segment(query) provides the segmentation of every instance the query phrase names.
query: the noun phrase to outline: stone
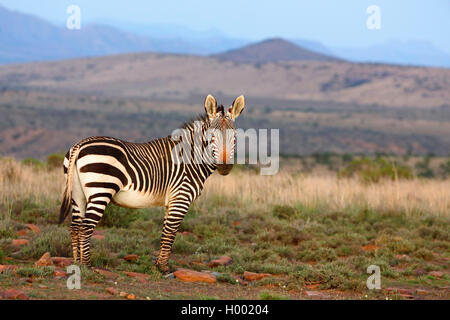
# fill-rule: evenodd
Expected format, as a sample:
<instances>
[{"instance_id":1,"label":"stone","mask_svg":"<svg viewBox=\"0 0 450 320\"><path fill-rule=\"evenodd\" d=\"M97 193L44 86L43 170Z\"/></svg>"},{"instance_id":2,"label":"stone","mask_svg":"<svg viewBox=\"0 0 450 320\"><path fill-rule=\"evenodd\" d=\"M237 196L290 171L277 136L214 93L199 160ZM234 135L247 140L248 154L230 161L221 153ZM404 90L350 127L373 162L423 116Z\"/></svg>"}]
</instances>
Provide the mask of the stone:
<instances>
[{"instance_id":1,"label":"stone","mask_svg":"<svg viewBox=\"0 0 450 320\"><path fill-rule=\"evenodd\" d=\"M37 267L50 266L54 265L53 264L51 257L49 252L47 252L37 261L36 261L34 265Z\"/></svg>"},{"instance_id":2,"label":"stone","mask_svg":"<svg viewBox=\"0 0 450 320\"><path fill-rule=\"evenodd\" d=\"M240 283L239 284L244 286L248 285L248 282L244 280L237 276L232 275L232 278L235 279L236 283Z\"/></svg>"},{"instance_id":3,"label":"stone","mask_svg":"<svg viewBox=\"0 0 450 320\"><path fill-rule=\"evenodd\" d=\"M380 247L376 245L372 244L368 244L362 247L363 248L361 249L365 251L365 252L374 251L378 250Z\"/></svg>"},{"instance_id":4,"label":"stone","mask_svg":"<svg viewBox=\"0 0 450 320\"><path fill-rule=\"evenodd\" d=\"M12 241L12 245L17 246L21 246L26 245L30 242L29 241L28 239L15 239Z\"/></svg>"},{"instance_id":5,"label":"stone","mask_svg":"<svg viewBox=\"0 0 450 320\"><path fill-rule=\"evenodd\" d=\"M321 297L326 298L329 296L323 293L324 292L309 290L305 290L304 292L304 296L305 295L309 297Z\"/></svg>"},{"instance_id":6,"label":"stone","mask_svg":"<svg viewBox=\"0 0 450 320\"><path fill-rule=\"evenodd\" d=\"M430 275L436 278L441 278L444 274L443 272L439 271L432 271L428 273L430 274L428 275Z\"/></svg>"},{"instance_id":7,"label":"stone","mask_svg":"<svg viewBox=\"0 0 450 320\"><path fill-rule=\"evenodd\" d=\"M129 294L127 293L122 291L119 293L120 297L125 297Z\"/></svg>"},{"instance_id":8,"label":"stone","mask_svg":"<svg viewBox=\"0 0 450 320\"><path fill-rule=\"evenodd\" d=\"M26 229L23 229L18 231L17 230L16 235L21 236L26 236L28 232Z\"/></svg>"},{"instance_id":9,"label":"stone","mask_svg":"<svg viewBox=\"0 0 450 320\"><path fill-rule=\"evenodd\" d=\"M127 296L126 294L126 299L130 300L134 300L135 299L135 295L133 294L128 294Z\"/></svg>"},{"instance_id":10,"label":"stone","mask_svg":"<svg viewBox=\"0 0 450 320\"><path fill-rule=\"evenodd\" d=\"M141 281L145 281L150 280L150 275L141 273L133 272L125 272L126 275L130 277L136 278Z\"/></svg>"},{"instance_id":11,"label":"stone","mask_svg":"<svg viewBox=\"0 0 450 320\"><path fill-rule=\"evenodd\" d=\"M59 278L63 278L67 276L67 273L65 271L61 270L54 270L54 277Z\"/></svg>"},{"instance_id":12,"label":"stone","mask_svg":"<svg viewBox=\"0 0 450 320\"><path fill-rule=\"evenodd\" d=\"M422 289L416 289L416 294L421 295L425 295L429 293L429 291Z\"/></svg>"},{"instance_id":13,"label":"stone","mask_svg":"<svg viewBox=\"0 0 450 320\"><path fill-rule=\"evenodd\" d=\"M29 298L24 292L19 290L13 289L9 289L2 292L0 292L0 296L4 299L19 300L28 300Z\"/></svg>"},{"instance_id":14,"label":"stone","mask_svg":"<svg viewBox=\"0 0 450 320\"><path fill-rule=\"evenodd\" d=\"M248 281L253 281L262 279L266 277L270 277L271 275L272 274L264 273L257 273L249 272L245 271L244 274L244 279Z\"/></svg>"},{"instance_id":15,"label":"stone","mask_svg":"<svg viewBox=\"0 0 450 320\"><path fill-rule=\"evenodd\" d=\"M135 254L129 254L125 256L124 255L124 259L129 262L137 261L139 258L139 256Z\"/></svg>"},{"instance_id":16,"label":"stone","mask_svg":"<svg viewBox=\"0 0 450 320\"><path fill-rule=\"evenodd\" d=\"M14 270L18 268L18 266L14 265L0 265L0 273L1 273L8 270Z\"/></svg>"},{"instance_id":17,"label":"stone","mask_svg":"<svg viewBox=\"0 0 450 320\"><path fill-rule=\"evenodd\" d=\"M107 278L117 278L118 276L118 274L116 274L110 271L103 269L95 268L91 269L95 272L104 276Z\"/></svg>"},{"instance_id":18,"label":"stone","mask_svg":"<svg viewBox=\"0 0 450 320\"><path fill-rule=\"evenodd\" d=\"M73 260L72 258L64 257L51 257L51 259L54 265L60 267L65 267L69 266L73 264Z\"/></svg>"},{"instance_id":19,"label":"stone","mask_svg":"<svg viewBox=\"0 0 450 320\"><path fill-rule=\"evenodd\" d=\"M26 227L33 232L37 234L41 233L40 232L40 228L37 226L33 224L26 224Z\"/></svg>"},{"instance_id":20,"label":"stone","mask_svg":"<svg viewBox=\"0 0 450 320\"><path fill-rule=\"evenodd\" d=\"M231 257L227 256L221 256L217 259L213 260L208 263L208 266L211 268L218 266L225 266L231 264L233 261Z\"/></svg>"},{"instance_id":21,"label":"stone","mask_svg":"<svg viewBox=\"0 0 450 320\"><path fill-rule=\"evenodd\" d=\"M178 270L174 272L174 276L178 279L185 282L201 282L212 283L216 283L216 278L214 275L202 272L199 272L187 269L178 269Z\"/></svg>"},{"instance_id":22,"label":"stone","mask_svg":"<svg viewBox=\"0 0 450 320\"><path fill-rule=\"evenodd\" d=\"M170 273L166 275L163 277L166 279L174 279L175 277L173 273Z\"/></svg>"},{"instance_id":23,"label":"stone","mask_svg":"<svg viewBox=\"0 0 450 320\"><path fill-rule=\"evenodd\" d=\"M304 286L308 289L312 290L317 289L320 284L311 284Z\"/></svg>"},{"instance_id":24,"label":"stone","mask_svg":"<svg viewBox=\"0 0 450 320\"><path fill-rule=\"evenodd\" d=\"M113 295L117 295L119 293L118 290L112 287L108 287L104 289L110 294Z\"/></svg>"}]
</instances>

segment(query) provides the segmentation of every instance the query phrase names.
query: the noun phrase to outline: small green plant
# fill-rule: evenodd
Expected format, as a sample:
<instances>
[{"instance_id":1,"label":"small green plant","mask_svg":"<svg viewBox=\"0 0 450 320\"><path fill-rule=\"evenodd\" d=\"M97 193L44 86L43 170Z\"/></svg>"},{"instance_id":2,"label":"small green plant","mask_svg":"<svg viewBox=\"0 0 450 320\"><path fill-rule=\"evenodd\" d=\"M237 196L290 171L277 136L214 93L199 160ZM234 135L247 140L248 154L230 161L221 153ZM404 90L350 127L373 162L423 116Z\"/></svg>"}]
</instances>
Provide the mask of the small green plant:
<instances>
[{"instance_id":1,"label":"small green plant","mask_svg":"<svg viewBox=\"0 0 450 320\"><path fill-rule=\"evenodd\" d=\"M286 296L284 296L268 290L264 290L260 292L259 297L262 300L289 300L290 298Z\"/></svg>"}]
</instances>

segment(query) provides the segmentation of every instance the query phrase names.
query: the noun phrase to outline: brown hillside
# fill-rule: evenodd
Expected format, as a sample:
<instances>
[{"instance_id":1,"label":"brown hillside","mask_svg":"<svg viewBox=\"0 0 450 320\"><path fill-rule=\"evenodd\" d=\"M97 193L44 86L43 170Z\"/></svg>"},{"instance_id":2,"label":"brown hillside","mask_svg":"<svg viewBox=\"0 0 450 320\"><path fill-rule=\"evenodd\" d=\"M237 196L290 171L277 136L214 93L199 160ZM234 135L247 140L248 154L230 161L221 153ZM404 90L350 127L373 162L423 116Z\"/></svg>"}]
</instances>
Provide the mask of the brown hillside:
<instances>
[{"instance_id":1,"label":"brown hillside","mask_svg":"<svg viewBox=\"0 0 450 320\"><path fill-rule=\"evenodd\" d=\"M337 61L339 59L302 48L288 41L278 38L273 39L269 39L240 48L214 55L214 57L221 59L244 63L265 63L269 62L306 60L321 61Z\"/></svg>"}]
</instances>

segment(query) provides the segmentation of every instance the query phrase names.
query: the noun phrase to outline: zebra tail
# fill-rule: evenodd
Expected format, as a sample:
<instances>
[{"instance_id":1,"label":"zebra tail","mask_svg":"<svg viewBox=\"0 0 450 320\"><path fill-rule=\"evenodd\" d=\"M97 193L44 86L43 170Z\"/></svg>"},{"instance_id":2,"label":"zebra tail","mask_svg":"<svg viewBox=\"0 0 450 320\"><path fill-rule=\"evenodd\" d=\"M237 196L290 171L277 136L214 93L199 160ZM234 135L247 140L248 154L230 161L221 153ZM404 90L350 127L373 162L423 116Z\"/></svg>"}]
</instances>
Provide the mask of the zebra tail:
<instances>
[{"instance_id":1,"label":"zebra tail","mask_svg":"<svg viewBox=\"0 0 450 320\"><path fill-rule=\"evenodd\" d=\"M73 177L73 170L74 164L79 152L79 145L75 145L70 153L67 174L67 178L65 183L60 211L59 220L59 224L63 223L64 221L71 211L72 207L72 203L71 201L72 197Z\"/></svg>"}]
</instances>

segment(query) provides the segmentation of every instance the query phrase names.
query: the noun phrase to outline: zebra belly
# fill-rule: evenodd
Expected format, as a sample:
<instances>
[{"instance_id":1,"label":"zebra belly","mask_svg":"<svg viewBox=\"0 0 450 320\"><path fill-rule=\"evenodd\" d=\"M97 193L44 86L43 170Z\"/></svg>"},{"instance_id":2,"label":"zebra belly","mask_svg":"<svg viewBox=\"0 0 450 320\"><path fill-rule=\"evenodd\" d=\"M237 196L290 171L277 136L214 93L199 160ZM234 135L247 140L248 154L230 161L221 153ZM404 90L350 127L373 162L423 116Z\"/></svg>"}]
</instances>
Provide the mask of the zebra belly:
<instances>
[{"instance_id":1,"label":"zebra belly","mask_svg":"<svg viewBox=\"0 0 450 320\"><path fill-rule=\"evenodd\" d=\"M165 206L165 196L161 195L145 194L137 191L129 190L123 190L114 195L112 202L120 206L128 208L145 208L155 206Z\"/></svg>"}]
</instances>

